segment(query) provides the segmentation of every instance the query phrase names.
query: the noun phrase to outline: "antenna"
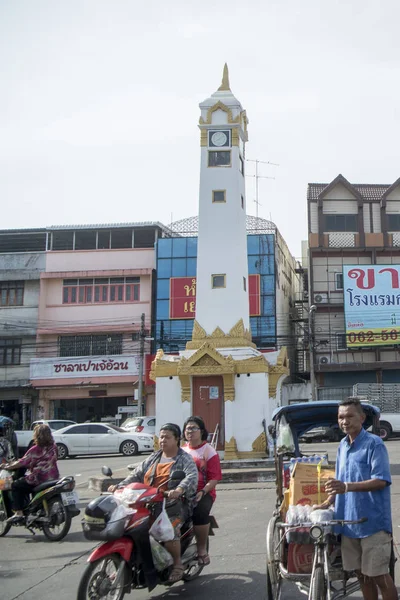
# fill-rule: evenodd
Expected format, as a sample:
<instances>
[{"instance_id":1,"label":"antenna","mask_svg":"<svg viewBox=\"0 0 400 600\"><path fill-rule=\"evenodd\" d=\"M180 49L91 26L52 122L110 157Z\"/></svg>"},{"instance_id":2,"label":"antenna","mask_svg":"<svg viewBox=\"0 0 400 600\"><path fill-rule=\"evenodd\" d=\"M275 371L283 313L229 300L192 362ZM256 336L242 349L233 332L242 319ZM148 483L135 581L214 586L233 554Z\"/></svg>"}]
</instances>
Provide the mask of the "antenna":
<instances>
[{"instance_id":1,"label":"antenna","mask_svg":"<svg viewBox=\"0 0 400 600\"><path fill-rule=\"evenodd\" d=\"M275 179L275 177L271 177L262 175L259 175L258 168L258 164L265 164L275 166L279 166L279 164L273 163L269 161L263 161L256 159L246 159L247 162L251 162L255 163L255 175L247 175L245 176L255 178L255 198L254 202L256 205L256 218L258 218L259 207L261 204L259 201L259 179L263 178L266 179Z\"/></svg>"}]
</instances>

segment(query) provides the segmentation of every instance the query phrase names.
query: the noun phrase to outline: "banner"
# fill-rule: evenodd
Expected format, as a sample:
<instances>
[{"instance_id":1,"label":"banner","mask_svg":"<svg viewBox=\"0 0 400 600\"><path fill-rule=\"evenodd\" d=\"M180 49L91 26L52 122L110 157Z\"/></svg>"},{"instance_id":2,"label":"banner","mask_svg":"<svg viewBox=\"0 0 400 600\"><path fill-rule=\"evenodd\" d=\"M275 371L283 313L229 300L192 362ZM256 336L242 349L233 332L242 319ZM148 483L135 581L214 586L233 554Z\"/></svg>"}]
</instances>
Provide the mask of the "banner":
<instances>
[{"instance_id":1,"label":"banner","mask_svg":"<svg viewBox=\"0 0 400 600\"><path fill-rule=\"evenodd\" d=\"M353 347L387 345L393 345L400 344L400 265L359 265L355 266L343 266L344 302L347 347Z\"/></svg>"},{"instance_id":2,"label":"banner","mask_svg":"<svg viewBox=\"0 0 400 600\"><path fill-rule=\"evenodd\" d=\"M196 297L196 278L188 277L170 278L170 302L169 319L195 319ZM260 290L260 276L257 274L253 274L248 277L249 306L250 312L250 316L259 316L261 313Z\"/></svg>"},{"instance_id":3,"label":"banner","mask_svg":"<svg viewBox=\"0 0 400 600\"><path fill-rule=\"evenodd\" d=\"M101 356L60 358L56 357L50 358L41 358L31 359L30 364L30 380L40 379L77 378L81 380L86 377L137 376L139 372L139 355L113 355L111 356Z\"/></svg>"}]
</instances>

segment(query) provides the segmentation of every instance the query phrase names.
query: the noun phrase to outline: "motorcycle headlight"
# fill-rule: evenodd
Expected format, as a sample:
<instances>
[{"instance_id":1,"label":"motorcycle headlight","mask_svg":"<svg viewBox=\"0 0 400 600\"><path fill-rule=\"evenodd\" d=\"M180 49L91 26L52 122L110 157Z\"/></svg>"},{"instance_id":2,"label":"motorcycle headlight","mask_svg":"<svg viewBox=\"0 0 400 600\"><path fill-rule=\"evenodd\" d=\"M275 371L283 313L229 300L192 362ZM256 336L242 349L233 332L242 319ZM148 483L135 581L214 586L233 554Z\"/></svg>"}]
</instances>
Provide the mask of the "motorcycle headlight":
<instances>
[{"instance_id":1,"label":"motorcycle headlight","mask_svg":"<svg viewBox=\"0 0 400 600\"><path fill-rule=\"evenodd\" d=\"M315 541L316 541L320 540L323 536L323 530L321 526L317 525L313 525L310 529L309 533L311 538Z\"/></svg>"}]
</instances>

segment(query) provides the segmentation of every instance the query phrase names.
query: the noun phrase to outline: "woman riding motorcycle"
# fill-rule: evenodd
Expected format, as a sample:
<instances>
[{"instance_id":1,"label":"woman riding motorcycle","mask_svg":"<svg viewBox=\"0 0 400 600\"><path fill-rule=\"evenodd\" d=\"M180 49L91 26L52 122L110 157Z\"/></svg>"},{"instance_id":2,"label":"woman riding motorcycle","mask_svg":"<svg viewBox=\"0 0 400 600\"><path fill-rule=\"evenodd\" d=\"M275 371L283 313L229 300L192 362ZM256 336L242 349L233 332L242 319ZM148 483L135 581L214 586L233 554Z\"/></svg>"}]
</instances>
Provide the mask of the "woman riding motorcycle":
<instances>
[{"instance_id":1,"label":"woman riding motorcycle","mask_svg":"<svg viewBox=\"0 0 400 600\"><path fill-rule=\"evenodd\" d=\"M182 579L184 569L181 559L180 530L182 525L188 517L191 510L192 502L196 494L198 482L198 472L193 458L180 448L181 431L178 425L171 423L161 426L159 438L160 450L155 452L138 465L133 472L117 486L110 486L107 491L114 492L117 487L122 487L130 483L139 482L166 491L167 500L178 500L172 507L165 507L174 527L175 536L172 541L165 542L165 547L173 557L173 567L168 582L174 583ZM168 491L168 481L174 471L183 471L186 476L175 489ZM184 494L186 501L181 501Z\"/></svg>"},{"instance_id":2,"label":"woman riding motorcycle","mask_svg":"<svg viewBox=\"0 0 400 600\"><path fill-rule=\"evenodd\" d=\"M26 503L26 496L38 485L47 481L55 479L59 479L59 473L57 465L57 447L54 442L50 428L44 424L35 426L33 437L34 444L25 454L22 458L4 467L8 470L16 470L22 467L27 469L25 476L19 478L13 482L12 489L13 507L15 514L6 521L9 523L17 523L23 521L23 509Z\"/></svg>"}]
</instances>

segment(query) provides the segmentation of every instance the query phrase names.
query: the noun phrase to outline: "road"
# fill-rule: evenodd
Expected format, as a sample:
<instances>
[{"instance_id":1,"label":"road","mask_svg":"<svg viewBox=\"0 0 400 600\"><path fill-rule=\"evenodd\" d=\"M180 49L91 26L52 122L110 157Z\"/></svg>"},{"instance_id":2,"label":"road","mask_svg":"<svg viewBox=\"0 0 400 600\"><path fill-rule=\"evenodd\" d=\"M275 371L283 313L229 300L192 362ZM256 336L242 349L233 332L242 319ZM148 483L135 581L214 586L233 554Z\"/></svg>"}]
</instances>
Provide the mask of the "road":
<instances>
[{"instance_id":1,"label":"road","mask_svg":"<svg viewBox=\"0 0 400 600\"><path fill-rule=\"evenodd\" d=\"M275 504L275 492L273 484L260 484L233 484L220 486L214 513L220 526L211 542L211 565L205 569L198 580L185 584L177 584L170 588L157 587L150 595L146 590L132 591L131 600L173 600L178 594L184 600L216 600L220 598L259 600L265 599L265 529ZM81 534L80 517L74 519L70 534L60 543L48 543L40 533L33 537L23 529L15 528L4 538L0 539L0 597L4 600L54 600L54 596L66 600L75 600L79 580L85 567L87 557L94 544L85 540ZM62 474L77 474L82 484L89 476L98 474L103 463L115 468L140 460L140 456L130 460L121 456L67 459L60 464ZM400 441L388 442L393 474L392 498L394 530L396 538L400 521ZM292 584L285 584L281 600L299 600L303 597ZM97 494L80 486L79 491L82 509ZM330 457L334 459L336 444L313 445L304 446L306 451L328 448ZM362 598L359 593L351 598ZM400 581L400 568L396 580Z\"/></svg>"}]
</instances>

